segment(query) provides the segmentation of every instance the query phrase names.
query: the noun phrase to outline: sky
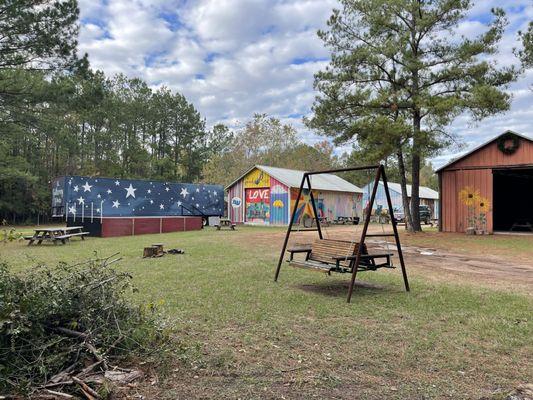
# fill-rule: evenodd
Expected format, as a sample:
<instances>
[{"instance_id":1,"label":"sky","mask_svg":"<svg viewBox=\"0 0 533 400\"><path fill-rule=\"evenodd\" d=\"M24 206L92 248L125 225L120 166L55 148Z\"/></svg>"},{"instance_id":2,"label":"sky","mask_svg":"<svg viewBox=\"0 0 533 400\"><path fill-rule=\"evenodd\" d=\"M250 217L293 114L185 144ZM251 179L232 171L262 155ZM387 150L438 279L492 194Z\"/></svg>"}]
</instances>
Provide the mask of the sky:
<instances>
[{"instance_id":1,"label":"sky","mask_svg":"<svg viewBox=\"0 0 533 400\"><path fill-rule=\"evenodd\" d=\"M206 119L208 126L223 123L233 128L241 126L256 113L266 113L294 126L305 143L312 144L325 139L303 125L302 118L309 115L316 93L313 89L313 75L328 64L329 53L315 33L319 29L324 28L333 8L339 5L336 0L79 0L81 23L79 42L79 54L88 53L92 68L103 70L107 75L123 73L131 77L141 77L154 87L166 86L185 95ZM512 108L507 112L486 119L476 124L466 115L458 117L448 129L458 135L458 143L431 160L436 167L508 129L533 137L533 70L529 70L507 90L513 95ZM512 49L518 46L517 30L525 30L528 22L533 20L533 0L477 0L466 18L458 28L458 32L470 37L484 31L492 7L499 6L505 9L510 23L502 40L499 54L493 58L501 67L518 63ZM340 147L337 151L342 152L349 147Z\"/></svg>"}]
</instances>

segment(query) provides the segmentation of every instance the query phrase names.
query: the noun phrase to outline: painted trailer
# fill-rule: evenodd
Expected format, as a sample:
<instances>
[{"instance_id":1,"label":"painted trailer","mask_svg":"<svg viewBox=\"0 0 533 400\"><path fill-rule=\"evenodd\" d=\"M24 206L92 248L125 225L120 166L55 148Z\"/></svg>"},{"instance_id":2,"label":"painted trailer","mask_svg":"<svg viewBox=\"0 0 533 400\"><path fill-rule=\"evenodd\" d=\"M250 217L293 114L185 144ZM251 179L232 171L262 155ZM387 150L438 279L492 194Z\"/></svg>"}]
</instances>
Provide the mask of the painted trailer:
<instances>
[{"instance_id":1,"label":"painted trailer","mask_svg":"<svg viewBox=\"0 0 533 400\"><path fill-rule=\"evenodd\" d=\"M224 188L219 185L211 185L170 182L82 176L63 176L55 179L52 186L52 217L65 219L68 226L81 226L93 236L105 237L183 231L201 229L205 220L213 216L219 217L224 215Z\"/></svg>"}]
</instances>

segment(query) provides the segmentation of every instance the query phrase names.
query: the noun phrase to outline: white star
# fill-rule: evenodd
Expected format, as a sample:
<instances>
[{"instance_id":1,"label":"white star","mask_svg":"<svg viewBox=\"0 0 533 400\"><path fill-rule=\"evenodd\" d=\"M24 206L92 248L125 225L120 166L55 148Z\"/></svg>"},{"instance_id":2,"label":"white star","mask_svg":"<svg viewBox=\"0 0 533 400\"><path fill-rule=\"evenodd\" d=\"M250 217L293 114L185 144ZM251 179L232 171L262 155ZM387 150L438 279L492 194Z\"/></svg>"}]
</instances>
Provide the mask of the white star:
<instances>
[{"instance_id":1,"label":"white star","mask_svg":"<svg viewBox=\"0 0 533 400\"><path fill-rule=\"evenodd\" d=\"M196 204L196 208L199 208L199 204L197 202Z\"/></svg>"},{"instance_id":2,"label":"white star","mask_svg":"<svg viewBox=\"0 0 533 400\"><path fill-rule=\"evenodd\" d=\"M107 191L108 194L111 194L112 192L109 188Z\"/></svg>"},{"instance_id":3,"label":"white star","mask_svg":"<svg viewBox=\"0 0 533 400\"><path fill-rule=\"evenodd\" d=\"M159 209L164 209L164 205L162 204L161 203L159 207L161 208Z\"/></svg>"},{"instance_id":4,"label":"white star","mask_svg":"<svg viewBox=\"0 0 533 400\"><path fill-rule=\"evenodd\" d=\"M118 200L114 200L116 201L113 201L113 203L112 207L114 208L118 208L120 205L119 201Z\"/></svg>"},{"instance_id":5,"label":"white star","mask_svg":"<svg viewBox=\"0 0 533 400\"><path fill-rule=\"evenodd\" d=\"M71 185L72 183L72 179L69 179L68 184Z\"/></svg>"},{"instance_id":6,"label":"white star","mask_svg":"<svg viewBox=\"0 0 533 400\"><path fill-rule=\"evenodd\" d=\"M155 202L152 200L150 200L150 204L153 204Z\"/></svg>"},{"instance_id":7,"label":"white star","mask_svg":"<svg viewBox=\"0 0 533 400\"><path fill-rule=\"evenodd\" d=\"M85 185L82 186L84 190L84 192L88 192L87 191L91 192L92 185L89 185L87 181L86 181Z\"/></svg>"},{"instance_id":8,"label":"white star","mask_svg":"<svg viewBox=\"0 0 533 400\"><path fill-rule=\"evenodd\" d=\"M147 192L149 194L151 194L151 189L148 189Z\"/></svg>"},{"instance_id":9,"label":"white star","mask_svg":"<svg viewBox=\"0 0 533 400\"><path fill-rule=\"evenodd\" d=\"M217 192L215 191L213 191L214 195L217 196Z\"/></svg>"},{"instance_id":10,"label":"white star","mask_svg":"<svg viewBox=\"0 0 533 400\"><path fill-rule=\"evenodd\" d=\"M73 206L69 208L69 212L75 215L76 214L76 210L75 206Z\"/></svg>"},{"instance_id":11,"label":"white star","mask_svg":"<svg viewBox=\"0 0 533 400\"><path fill-rule=\"evenodd\" d=\"M182 204L181 200L180 202L179 200L177 203L178 206L181 206Z\"/></svg>"},{"instance_id":12,"label":"white star","mask_svg":"<svg viewBox=\"0 0 533 400\"><path fill-rule=\"evenodd\" d=\"M97 197L98 198L100 199L101 198L101 194L98 194Z\"/></svg>"},{"instance_id":13,"label":"white star","mask_svg":"<svg viewBox=\"0 0 533 400\"><path fill-rule=\"evenodd\" d=\"M100 213L100 208L97 208L96 211L98 213Z\"/></svg>"},{"instance_id":14,"label":"white star","mask_svg":"<svg viewBox=\"0 0 533 400\"><path fill-rule=\"evenodd\" d=\"M80 204L84 204L84 198L80 196L77 200L79 203Z\"/></svg>"},{"instance_id":15,"label":"white star","mask_svg":"<svg viewBox=\"0 0 533 400\"><path fill-rule=\"evenodd\" d=\"M78 185L75 185L74 187L74 191L77 192L79 191L79 189Z\"/></svg>"},{"instance_id":16,"label":"white star","mask_svg":"<svg viewBox=\"0 0 533 400\"><path fill-rule=\"evenodd\" d=\"M187 190L187 188L182 188L181 191L180 196L181 194L184 198L190 193Z\"/></svg>"},{"instance_id":17,"label":"white star","mask_svg":"<svg viewBox=\"0 0 533 400\"><path fill-rule=\"evenodd\" d=\"M200 190L199 188L198 188L196 188L196 192L198 192L199 194Z\"/></svg>"},{"instance_id":18,"label":"white star","mask_svg":"<svg viewBox=\"0 0 533 400\"><path fill-rule=\"evenodd\" d=\"M120 184L120 183L117 179L115 182L116 187L117 186L121 185Z\"/></svg>"},{"instance_id":19,"label":"white star","mask_svg":"<svg viewBox=\"0 0 533 400\"><path fill-rule=\"evenodd\" d=\"M130 183L129 187L124 189L127 191L126 198L129 198L127 197L132 196L134 199L135 197L135 191L138 189L133 188L132 184Z\"/></svg>"},{"instance_id":20,"label":"white star","mask_svg":"<svg viewBox=\"0 0 533 400\"><path fill-rule=\"evenodd\" d=\"M167 191L171 190L167 187L165 189L165 191L169 192Z\"/></svg>"}]
</instances>

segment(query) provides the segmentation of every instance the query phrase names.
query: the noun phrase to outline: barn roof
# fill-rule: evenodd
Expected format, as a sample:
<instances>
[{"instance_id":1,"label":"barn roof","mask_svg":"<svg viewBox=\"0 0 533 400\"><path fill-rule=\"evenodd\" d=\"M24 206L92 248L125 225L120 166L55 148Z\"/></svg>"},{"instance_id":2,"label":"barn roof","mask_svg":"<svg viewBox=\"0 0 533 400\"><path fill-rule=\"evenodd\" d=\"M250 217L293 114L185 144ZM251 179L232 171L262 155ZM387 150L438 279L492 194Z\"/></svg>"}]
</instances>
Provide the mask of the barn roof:
<instances>
[{"instance_id":1,"label":"barn roof","mask_svg":"<svg viewBox=\"0 0 533 400\"><path fill-rule=\"evenodd\" d=\"M301 183L305 171L295 170L259 165L256 164L225 188L228 189L254 169L256 168L265 172L270 176L289 187L299 187ZM321 174L310 176L312 188L318 190L346 192L359 193L363 193L362 189L339 177L333 174Z\"/></svg>"},{"instance_id":2,"label":"barn roof","mask_svg":"<svg viewBox=\"0 0 533 400\"><path fill-rule=\"evenodd\" d=\"M439 200L439 193L431 188L423 186L419 186L419 197L423 199L430 199ZM401 194L401 185L398 183L388 182L389 189L394 191ZM412 186L409 184L406 185L407 192L407 196L411 198L411 192ZM380 181L381 185L383 183Z\"/></svg>"},{"instance_id":3,"label":"barn roof","mask_svg":"<svg viewBox=\"0 0 533 400\"><path fill-rule=\"evenodd\" d=\"M531 138L510 130L503 131L504 132L474 148L462 155L449 161L449 162L437 169L435 172L439 172L461 160L469 156L479 150L494 142L503 136L510 133L528 141L533 142Z\"/></svg>"}]
</instances>

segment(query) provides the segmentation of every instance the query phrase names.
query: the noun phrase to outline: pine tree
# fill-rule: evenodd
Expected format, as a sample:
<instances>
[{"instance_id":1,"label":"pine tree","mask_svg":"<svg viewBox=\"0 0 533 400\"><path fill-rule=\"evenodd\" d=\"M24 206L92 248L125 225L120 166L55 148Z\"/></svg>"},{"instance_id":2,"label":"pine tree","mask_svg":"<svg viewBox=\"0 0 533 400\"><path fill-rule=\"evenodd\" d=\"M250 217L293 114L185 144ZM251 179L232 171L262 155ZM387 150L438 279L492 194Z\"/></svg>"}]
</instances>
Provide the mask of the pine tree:
<instances>
[{"instance_id":1,"label":"pine tree","mask_svg":"<svg viewBox=\"0 0 533 400\"><path fill-rule=\"evenodd\" d=\"M421 160L448 145L453 135L445 129L460 113L467 112L476 120L509 109L510 96L503 90L518 75L514 68L499 68L482 57L495 53L507 22L502 9L491 10L493 17L484 33L473 39L459 37L454 31L465 16L472 4L470 0L340 0L342 8L334 11L328 23L328 30L318 33L330 50L332 59L329 66L315 76L315 88L320 92L313 107L314 115L306 124L335 138L338 143L354 140L360 141L363 147L372 148L377 152L396 154L401 164L405 152L410 153L412 190L411 205L412 230L421 230L418 209Z\"/></svg>"}]
</instances>

